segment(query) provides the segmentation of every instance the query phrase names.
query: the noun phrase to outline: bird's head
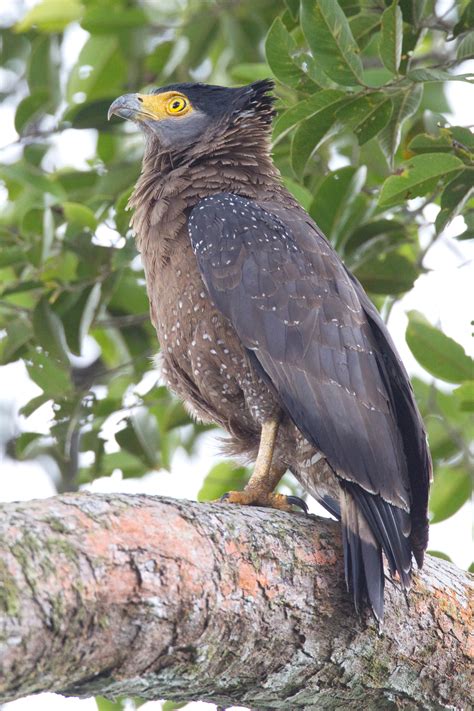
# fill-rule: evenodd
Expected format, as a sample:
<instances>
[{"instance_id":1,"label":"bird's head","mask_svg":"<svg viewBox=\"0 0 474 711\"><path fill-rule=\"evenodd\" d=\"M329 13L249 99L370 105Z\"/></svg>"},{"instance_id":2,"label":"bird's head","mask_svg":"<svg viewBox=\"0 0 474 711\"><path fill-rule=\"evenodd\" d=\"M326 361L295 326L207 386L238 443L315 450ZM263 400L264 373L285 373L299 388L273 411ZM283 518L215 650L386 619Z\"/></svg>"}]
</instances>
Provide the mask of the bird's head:
<instances>
[{"instance_id":1,"label":"bird's head","mask_svg":"<svg viewBox=\"0 0 474 711\"><path fill-rule=\"evenodd\" d=\"M167 151L180 151L199 142L205 135L211 138L213 134L234 128L248 129L253 128L267 133L273 116L273 96L269 93L273 88L273 82L269 80L262 80L243 87L229 88L199 83L189 83L175 84L157 89L148 94L126 94L116 99L109 108L108 118L114 115L133 121L146 133L147 137L157 140L161 148Z\"/></svg>"}]
</instances>

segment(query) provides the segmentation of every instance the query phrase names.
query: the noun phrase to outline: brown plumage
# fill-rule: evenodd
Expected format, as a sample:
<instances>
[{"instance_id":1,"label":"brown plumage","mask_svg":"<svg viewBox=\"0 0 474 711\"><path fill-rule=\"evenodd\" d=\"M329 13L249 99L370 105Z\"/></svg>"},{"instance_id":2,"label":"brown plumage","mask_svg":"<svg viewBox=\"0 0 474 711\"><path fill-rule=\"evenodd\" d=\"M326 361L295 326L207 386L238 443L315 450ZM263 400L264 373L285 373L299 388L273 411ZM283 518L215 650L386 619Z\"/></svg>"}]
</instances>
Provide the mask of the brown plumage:
<instances>
[{"instance_id":1,"label":"brown plumage","mask_svg":"<svg viewBox=\"0 0 474 711\"><path fill-rule=\"evenodd\" d=\"M147 138L142 172L130 202L135 211L132 223L144 264L152 318L161 346L163 371L168 383L198 419L219 424L228 432L231 451L257 460L256 471L244 493L231 493L230 501L289 507L283 498L269 493L288 468L307 490L343 521L346 577L357 607L366 596L378 619L383 615L383 550L392 574L397 575L404 589L410 586L412 552L420 566L427 543L427 500L431 468L425 435L410 383L383 322L356 279L351 275L308 215L282 185L269 153L270 126L273 113L269 81L237 89L188 84L168 86L150 95L128 95L115 101L109 112L138 121Z\"/></svg>"}]
</instances>

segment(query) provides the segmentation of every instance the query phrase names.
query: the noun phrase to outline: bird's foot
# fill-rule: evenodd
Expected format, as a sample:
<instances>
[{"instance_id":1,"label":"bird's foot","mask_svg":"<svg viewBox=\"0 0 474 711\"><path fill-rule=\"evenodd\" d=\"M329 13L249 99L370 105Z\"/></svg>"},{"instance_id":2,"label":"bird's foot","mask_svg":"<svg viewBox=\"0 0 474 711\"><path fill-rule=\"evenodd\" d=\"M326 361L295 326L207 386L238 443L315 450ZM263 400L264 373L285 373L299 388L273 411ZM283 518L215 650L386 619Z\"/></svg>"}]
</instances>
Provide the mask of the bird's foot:
<instances>
[{"instance_id":1,"label":"bird's foot","mask_svg":"<svg viewBox=\"0 0 474 711\"><path fill-rule=\"evenodd\" d=\"M220 498L221 502L244 505L259 506L273 508L287 512L292 512L295 506L301 508L306 515L308 511L307 503L301 498L294 496L288 496L283 494L263 492L253 489L245 489L242 491L229 491Z\"/></svg>"}]
</instances>

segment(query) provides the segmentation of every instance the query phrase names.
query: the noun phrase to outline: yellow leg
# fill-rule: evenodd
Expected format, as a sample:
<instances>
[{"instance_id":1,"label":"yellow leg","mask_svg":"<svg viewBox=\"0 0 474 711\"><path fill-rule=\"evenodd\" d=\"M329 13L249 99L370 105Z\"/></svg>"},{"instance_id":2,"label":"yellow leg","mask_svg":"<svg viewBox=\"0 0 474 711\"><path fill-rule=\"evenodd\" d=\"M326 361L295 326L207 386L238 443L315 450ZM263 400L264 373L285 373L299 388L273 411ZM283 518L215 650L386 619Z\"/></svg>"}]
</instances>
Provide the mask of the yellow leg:
<instances>
[{"instance_id":1,"label":"yellow leg","mask_svg":"<svg viewBox=\"0 0 474 711\"><path fill-rule=\"evenodd\" d=\"M286 511L292 511L292 505L297 505L305 509L305 503L296 498L274 493L275 488L286 470L285 466L272 467L272 462L274 449L279 426L279 420L271 420L263 423L257 457L253 473L248 483L242 492L232 491L227 493L223 498L227 503L235 503L243 505L251 505L275 508Z\"/></svg>"},{"instance_id":2,"label":"yellow leg","mask_svg":"<svg viewBox=\"0 0 474 711\"><path fill-rule=\"evenodd\" d=\"M264 423L262 427L259 447L254 470L248 483L244 489L267 494L273 491L281 478L284 472L272 470L272 461L274 448L279 426L279 420L271 420Z\"/></svg>"}]
</instances>

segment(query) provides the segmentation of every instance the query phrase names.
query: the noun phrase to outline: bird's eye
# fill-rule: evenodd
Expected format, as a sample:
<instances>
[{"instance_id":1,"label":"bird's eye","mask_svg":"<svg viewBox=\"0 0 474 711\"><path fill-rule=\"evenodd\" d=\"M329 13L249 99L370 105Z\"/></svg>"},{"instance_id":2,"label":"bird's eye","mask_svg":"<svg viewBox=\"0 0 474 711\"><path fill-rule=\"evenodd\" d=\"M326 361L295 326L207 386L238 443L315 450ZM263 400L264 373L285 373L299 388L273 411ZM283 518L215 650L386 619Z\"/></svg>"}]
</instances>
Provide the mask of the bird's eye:
<instances>
[{"instance_id":1,"label":"bird's eye","mask_svg":"<svg viewBox=\"0 0 474 711\"><path fill-rule=\"evenodd\" d=\"M187 100L183 97L177 97L175 96L168 102L167 107L167 112L170 114L178 114L182 112L187 108L188 104Z\"/></svg>"}]
</instances>

